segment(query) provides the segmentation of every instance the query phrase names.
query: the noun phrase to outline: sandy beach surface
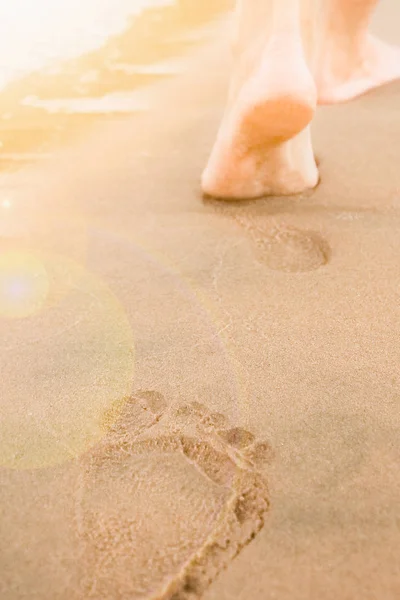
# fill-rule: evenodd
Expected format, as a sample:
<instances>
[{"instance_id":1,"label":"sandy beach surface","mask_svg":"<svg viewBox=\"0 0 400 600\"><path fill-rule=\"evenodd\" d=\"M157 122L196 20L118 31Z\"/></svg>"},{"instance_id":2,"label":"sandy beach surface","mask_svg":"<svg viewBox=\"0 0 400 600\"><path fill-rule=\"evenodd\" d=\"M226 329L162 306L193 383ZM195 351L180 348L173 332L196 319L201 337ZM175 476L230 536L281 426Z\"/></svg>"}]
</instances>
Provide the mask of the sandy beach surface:
<instances>
[{"instance_id":1,"label":"sandy beach surface","mask_svg":"<svg viewBox=\"0 0 400 600\"><path fill-rule=\"evenodd\" d=\"M301 196L234 203L203 201L198 184L223 108L229 71L228 22L221 11L182 30L173 25L174 40L186 49L167 58L146 60L159 68L121 69L147 85L102 85L93 90L93 77L79 100L44 83L23 105L30 82L14 84L0 99L13 107L10 132L19 128L22 147L8 149L0 182L0 358L1 386L0 455L0 597L4 600L234 600L397 600L400 595L400 374L400 83L391 84L348 104L320 109L312 127L322 180L316 190ZM374 31L399 44L400 8L396 0L383 0L375 18ZM35 124L36 137L22 134L35 114ZM60 75L65 83L76 77L71 66ZM113 111L97 108L109 93ZM47 150L38 160L38 146Z\"/></svg>"}]
</instances>

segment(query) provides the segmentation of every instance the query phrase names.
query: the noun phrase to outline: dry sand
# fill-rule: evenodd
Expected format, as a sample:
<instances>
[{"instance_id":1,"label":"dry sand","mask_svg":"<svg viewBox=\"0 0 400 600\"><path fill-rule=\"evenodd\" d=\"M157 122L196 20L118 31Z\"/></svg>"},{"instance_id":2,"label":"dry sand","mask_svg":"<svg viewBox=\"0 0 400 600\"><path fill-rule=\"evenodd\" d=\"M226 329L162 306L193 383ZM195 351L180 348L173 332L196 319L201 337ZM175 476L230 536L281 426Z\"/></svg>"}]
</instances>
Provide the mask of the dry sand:
<instances>
[{"instance_id":1,"label":"dry sand","mask_svg":"<svg viewBox=\"0 0 400 600\"><path fill-rule=\"evenodd\" d=\"M0 423L0 566L0 597L5 600L130 600L134 598L278 600L396 600L400 595L400 471L400 341L400 174L400 83L393 84L346 105L321 109L312 128L323 180L315 191L299 197L238 204L202 203L197 183L217 126L224 100L228 71L227 47L225 37L193 55L191 71L148 92L155 106L149 114L104 128L94 136L57 154L50 162L9 179L11 207L2 206L2 275L16 272L28 291L8 305L2 295L0 329L2 411ZM377 16L376 28L395 41L400 12L396 0L385 0Z\"/></svg>"}]
</instances>

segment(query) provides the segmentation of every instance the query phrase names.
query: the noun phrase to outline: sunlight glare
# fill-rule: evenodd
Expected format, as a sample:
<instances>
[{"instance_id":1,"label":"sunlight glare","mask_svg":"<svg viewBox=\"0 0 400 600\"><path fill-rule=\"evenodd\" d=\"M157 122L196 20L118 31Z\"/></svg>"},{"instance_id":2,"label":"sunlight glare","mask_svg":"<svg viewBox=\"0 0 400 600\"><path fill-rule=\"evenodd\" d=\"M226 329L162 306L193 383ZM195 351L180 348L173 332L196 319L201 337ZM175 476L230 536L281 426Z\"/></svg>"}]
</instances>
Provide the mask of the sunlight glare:
<instances>
[{"instance_id":1,"label":"sunlight glare","mask_svg":"<svg viewBox=\"0 0 400 600\"><path fill-rule=\"evenodd\" d=\"M78 56L88 51L101 47L107 38L122 31L126 26L129 17L141 12L145 7L172 4L174 0L13 0L0 3L0 56L2 57L0 71L0 88L12 80L20 77L33 70L51 67L63 60Z\"/></svg>"},{"instance_id":2,"label":"sunlight glare","mask_svg":"<svg viewBox=\"0 0 400 600\"><path fill-rule=\"evenodd\" d=\"M38 258L32 255L24 253L7 252L0 255L0 317L7 318L22 318L27 317L39 311L46 299L49 291L49 282L47 272L44 266Z\"/></svg>"}]
</instances>

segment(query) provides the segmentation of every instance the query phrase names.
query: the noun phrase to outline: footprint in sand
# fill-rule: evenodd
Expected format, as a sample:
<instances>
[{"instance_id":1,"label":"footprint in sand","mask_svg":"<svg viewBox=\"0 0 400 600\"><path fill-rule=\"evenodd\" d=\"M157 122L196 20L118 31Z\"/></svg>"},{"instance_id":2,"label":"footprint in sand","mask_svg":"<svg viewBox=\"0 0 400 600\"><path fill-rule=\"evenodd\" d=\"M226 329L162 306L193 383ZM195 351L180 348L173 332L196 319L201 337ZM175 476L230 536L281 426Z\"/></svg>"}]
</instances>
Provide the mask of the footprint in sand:
<instances>
[{"instance_id":1,"label":"footprint in sand","mask_svg":"<svg viewBox=\"0 0 400 600\"><path fill-rule=\"evenodd\" d=\"M259 260L271 269L290 273L305 272L315 270L326 264L329 260L330 250L326 241L317 232L305 231L290 226L273 226L241 214L235 220L248 232L256 247Z\"/></svg>"},{"instance_id":2,"label":"footprint in sand","mask_svg":"<svg viewBox=\"0 0 400 600\"><path fill-rule=\"evenodd\" d=\"M293 228L284 227L272 229L264 236L256 237L255 240L260 261L265 263L271 269L290 273L305 272L315 270L328 263L328 253L325 241L319 235L314 232L303 231Z\"/></svg>"},{"instance_id":3,"label":"footprint in sand","mask_svg":"<svg viewBox=\"0 0 400 600\"><path fill-rule=\"evenodd\" d=\"M329 262L331 250L327 241L317 232L304 230L283 224L274 224L271 219L250 213L245 209L238 209L237 204L233 208L224 203L207 200L206 204L210 205L216 213L233 220L251 239L255 247L257 259L271 269L289 273L298 273L316 270Z\"/></svg>"},{"instance_id":4,"label":"footprint in sand","mask_svg":"<svg viewBox=\"0 0 400 600\"><path fill-rule=\"evenodd\" d=\"M218 574L262 528L269 504L267 485L260 469L273 457L268 442L257 441L252 433L238 427L231 427L224 415L210 411L199 402L169 408L162 394L146 391L134 394L125 405L117 421L110 414L108 433L104 441L81 459L81 476L77 492L79 500L76 520L79 536L84 545L80 559L83 575L83 587L80 591L85 599L129 600L140 599L186 600L199 598Z\"/></svg>"}]
</instances>

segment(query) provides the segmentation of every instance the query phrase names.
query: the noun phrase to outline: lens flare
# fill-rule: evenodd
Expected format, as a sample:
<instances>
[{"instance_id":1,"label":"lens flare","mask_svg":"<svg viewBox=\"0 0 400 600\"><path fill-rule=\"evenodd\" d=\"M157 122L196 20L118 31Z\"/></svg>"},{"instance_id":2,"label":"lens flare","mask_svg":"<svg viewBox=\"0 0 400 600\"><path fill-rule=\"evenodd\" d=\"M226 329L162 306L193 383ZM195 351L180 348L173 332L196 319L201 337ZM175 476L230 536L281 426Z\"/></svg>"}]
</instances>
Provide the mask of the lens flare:
<instances>
[{"instance_id":1,"label":"lens flare","mask_svg":"<svg viewBox=\"0 0 400 600\"><path fill-rule=\"evenodd\" d=\"M12 252L0 253L0 317L7 318L22 318L30 316L39 311L45 302L49 292L49 281L47 272L45 267L38 257L24 253Z\"/></svg>"},{"instance_id":2,"label":"lens flare","mask_svg":"<svg viewBox=\"0 0 400 600\"><path fill-rule=\"evenodd\" d=\"M13 469L36 469L62 464L77 457L101 440L110 425L110 415L117 419L121 408L131 392L134 367L134 346L132 328L122 305L101 278L77 264L60 257L44 257L42 264L30 256L20 255L2 256L0 264L1 292L1 311L3 316L20 317L30 314L29 322L20 318L0 319L0 343L2 386L0 429L0 465ZM70 276L71 286L56 301L43 305L48 289L47 272L53 289L59 289L65 276Z\"/></svg>"}]
</instances>

